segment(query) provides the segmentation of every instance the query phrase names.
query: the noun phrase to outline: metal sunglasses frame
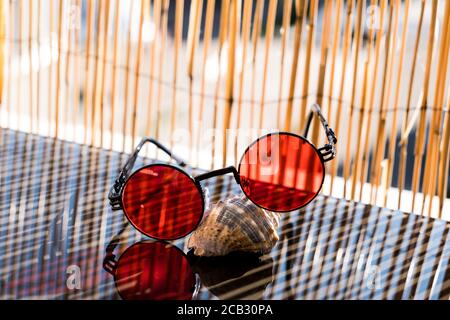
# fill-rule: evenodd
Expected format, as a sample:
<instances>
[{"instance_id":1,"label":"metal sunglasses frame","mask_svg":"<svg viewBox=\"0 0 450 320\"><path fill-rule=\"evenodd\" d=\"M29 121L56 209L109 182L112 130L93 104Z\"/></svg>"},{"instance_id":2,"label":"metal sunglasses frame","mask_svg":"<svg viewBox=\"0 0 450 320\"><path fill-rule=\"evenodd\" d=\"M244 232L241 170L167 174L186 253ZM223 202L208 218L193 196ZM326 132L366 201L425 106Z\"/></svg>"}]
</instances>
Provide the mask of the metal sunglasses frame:
<instances>
[{"instance_id":1,"label":"metal sunglasses frame","mask_svg":"<svg viewBox=\"0 0 450 320\"><path fill-rule=\"evenodd\" d=\"M117 276L117 270L121 257L123 257L126 252L135 245L143 243L161 243L174 248L179 251L182 256L191 264L189 260L187 255L178 247L173 244L166 241L158 240L154 242L151 240L141 240L136 242L129 246L121 253L117 257L115 253L114 253L117 247L122 244L126 244L125 238L122 234L128 229L129 225L125 222L121 227L117 234L112 237L105 250L105 254L102 265L104 270L113 276L116 289L119 294L119 296L123 299L121 292L119 288ZM198 274L193 272L195 279L195 283L193 289L192 296L192 300L196 300L201 287L201 280Z\"/></svg>"},{"instance_id":2,"label":"metal sunglasses frame","mask_svg":"<svg viewBox=\"0 0 450 320\"><path fill-rule=\"evenodd\" d=\"M148 239L141 239L130 245L128 243L124 232L129 229L130 225L126 222L122 224L120 229L111 239L106 247L102 265L104 270L112 276L113 278L116 290L121 298L125 299L120 289L120 279L118 277L117 271L119 268L121 260L132 247L139 245L160 244L175 250L189 263L194 280L192 288L192 300L198 300L198 295L202 286L202 276L200 272L195 270L195 267L198 261L198 257L193 254L193 250L187 253L184 252L179 246L167 241L154 240ZM244 258L258 258L259 260L260 255L246 253ZM124 245L128 245L125 249L118 249L118 247ZM234 263L231 265L235 266L237 264ZM236 279L233 275L231 278ZM273 280L268 281L273 283Z\"/></svg>"},{"instance_id":3,"label":"metal sunglasses frame","mask_svg":"<svg viewBox=\"0 0 450 320\"><path fill-rule=\"evenodd\" d=\"M205 208L205 197L200 182L211 178L228 174L233 174L237 184L240 185L242 191L245 192L241 184L239 172L242 159L250 147L262 139L270 136L283 134L297 137L310 144L316 151L324 168L324 163L333 160L336 155L336 147L337 139L335 133L329 126L320 109L319 105L313 104L308 116L306 126L304 132L304 136L302 136L287 132L277 132L264 135L248 146L241 159L238 169L234 166L232 166L204 173L193 177L184 169L188 168L192 168L181 158L172 153L168 148L156 140L148 137L143 138L129 158L119 174L110 190L108 197L113 210L123 210L123 191L127 183L134 174L145 168L156 166L164 166L172 168L179 171L189 177L194 183L202 197L203 203L203 211L197 224L193 231L197 228L203 216ZM137 159L140 151L146 143L151 143L164 152L176 162L176 165L164 163L155 163L143 166L132 172L132 170ZM324 129L328 142L323 147L318 148L306 138L308 134L312 121L314 115L317 115ZM155 239L158 239L144 232L129 219L127 213L124 212L130 223L139 231ZM309 202L293 210L297 210L309 204L318 195L319 191ZM173 239L159 239L160 240L175 240L183 237L189 234L192 230L186 234ZM268 207L263 209L271 210ZM259 208L261 206L255 203Z\"/></svg>"}]
</instances>

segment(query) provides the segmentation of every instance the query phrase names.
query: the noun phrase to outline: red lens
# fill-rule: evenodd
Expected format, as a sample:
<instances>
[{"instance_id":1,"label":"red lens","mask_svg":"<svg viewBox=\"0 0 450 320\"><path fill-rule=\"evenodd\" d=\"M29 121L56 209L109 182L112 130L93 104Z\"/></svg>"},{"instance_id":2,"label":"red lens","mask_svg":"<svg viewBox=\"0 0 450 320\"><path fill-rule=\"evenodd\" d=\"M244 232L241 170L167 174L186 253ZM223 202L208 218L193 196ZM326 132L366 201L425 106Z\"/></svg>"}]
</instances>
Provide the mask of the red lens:
<instances>
[{"instance_id":1,"label":"red lens","mask_svg":"<svg viewBox=\"0 0 450 320\"><path fill-rule=\"evenodd\" d=\"M296 210L308 204L320 192L324 177L324 166L317 149L302 137L285 133L267 135L260 139L249 147L242 158L239 168L242 190L256 204L271 211L284 212Z\"/></svg>"},{"instance_id":2,"label":"red lens","mask_svg":"<svg viewBox=\"0 0 450 320\"><path fill-rule=\"evenodd\" d=\"M187 300L192 299L192 295L195 287L195 277L185 255L176 247L166 244L158 242L153 243L147 242L139 242L126 250L121 256L117 264L117 268L115 274L115 281L117 289L121 297L125 300Z\"/></svg>"},{"instance_id":3,"label":"red lens","mask_svg":"<svg viewBox=\"0 0 450 320\"><path fill-rule=\"evenodd\" d=\"M133 174L127 182L124 188L122 201L124 211L131 223L140 231L148 236L158 239L167 240L177 239L185 236L195 229L201 219L203 212L203 199L201 194L194 181L185 173L171 166L159 165L151 165L141 169Z\"/></svg>"}]
</instances>

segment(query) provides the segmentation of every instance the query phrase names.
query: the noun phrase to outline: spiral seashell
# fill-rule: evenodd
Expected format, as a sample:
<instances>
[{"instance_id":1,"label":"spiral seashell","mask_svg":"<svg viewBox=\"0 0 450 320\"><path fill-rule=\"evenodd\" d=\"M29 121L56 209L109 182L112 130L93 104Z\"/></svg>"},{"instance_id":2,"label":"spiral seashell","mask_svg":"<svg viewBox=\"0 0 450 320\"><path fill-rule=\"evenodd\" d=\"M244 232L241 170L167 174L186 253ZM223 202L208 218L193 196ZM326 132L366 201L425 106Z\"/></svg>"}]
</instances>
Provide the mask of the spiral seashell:
<instances>
[{"instance_id":1,"label":"spiral seashell","mask_svg":"<svg viewBox=\"0 0 450 320\"><path fill-rule=\"evenodd\" d=\"M263 209L257 206L249 200L245 195L233 197L224 201L220 201L213 205L199 226L190 237L188 243L188 247L194 249L194 254L198 256L223 256L235 251L244 252L250 252L260 254L265 254L269 253L279 239L277 231L280 217L278 213L271 212Z\"/></svg>"}]
</instances>

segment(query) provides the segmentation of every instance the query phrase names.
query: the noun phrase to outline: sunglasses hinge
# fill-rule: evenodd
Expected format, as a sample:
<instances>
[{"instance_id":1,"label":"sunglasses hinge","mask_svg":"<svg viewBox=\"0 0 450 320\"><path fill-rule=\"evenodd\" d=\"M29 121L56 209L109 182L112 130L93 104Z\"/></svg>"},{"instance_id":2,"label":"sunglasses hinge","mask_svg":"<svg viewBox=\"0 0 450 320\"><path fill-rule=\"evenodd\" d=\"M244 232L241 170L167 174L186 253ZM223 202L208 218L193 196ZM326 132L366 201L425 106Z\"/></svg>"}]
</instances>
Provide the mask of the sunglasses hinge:
<instances>
[{"instance_id":1,"label":"sunglasses hinge","mask_svg":"<svg viewBox=\"0 0 450 320\"><path fill-rule=\"evenodd\" d=\"M325 146L319 149L318 150L322 156L324 162L328 162L334 159L336 155L336 151L333 145L331 144L326 144Z\"/></svg>"}]
</instances>

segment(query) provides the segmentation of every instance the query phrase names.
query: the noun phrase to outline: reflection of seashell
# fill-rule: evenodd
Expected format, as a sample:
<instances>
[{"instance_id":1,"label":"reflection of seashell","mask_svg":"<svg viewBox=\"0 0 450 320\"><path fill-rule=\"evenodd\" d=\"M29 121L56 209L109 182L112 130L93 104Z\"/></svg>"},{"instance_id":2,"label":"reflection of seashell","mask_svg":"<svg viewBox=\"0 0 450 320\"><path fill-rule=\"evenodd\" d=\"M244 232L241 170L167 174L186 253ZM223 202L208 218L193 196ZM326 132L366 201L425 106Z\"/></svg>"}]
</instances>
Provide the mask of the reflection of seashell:
<instances>
[{"instance_id":1,"label":"reflection of seashell","mask_svg":"<svg viewBox=\"0 0 450 320\"><path fill-rule=\"evenodd\" d=\"M238 197L236 196L224 201L220 201L211 208L208 214L203 220L200 225L190 238L188 242L188 247L194 249L195 255L202 256L223 256L235 251L250 252L261 254L269 253L279 239L277 232L280 217L278 213L267 211L257 206L244 196Z\"/></svg>"},{"instance_id":2,"label":"reflection of seashell","mask_svg":"<svg viewBox=\"0 0 450 320\"><path fill-rule=\"evenodd\" d=\"M199 257L192 255L192 251L189 251L187 255L191 264L192 270L199 275L202 284L207 290L218 298L227 300L232 299L256 300L263 299L266 288L273 280L273 258L267 255L262 256L246 253L232 253L228 255L219 257Z\"/></svg>"}]
</instances>

